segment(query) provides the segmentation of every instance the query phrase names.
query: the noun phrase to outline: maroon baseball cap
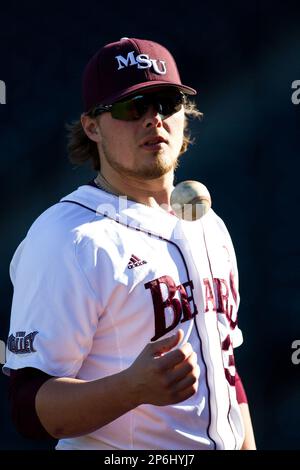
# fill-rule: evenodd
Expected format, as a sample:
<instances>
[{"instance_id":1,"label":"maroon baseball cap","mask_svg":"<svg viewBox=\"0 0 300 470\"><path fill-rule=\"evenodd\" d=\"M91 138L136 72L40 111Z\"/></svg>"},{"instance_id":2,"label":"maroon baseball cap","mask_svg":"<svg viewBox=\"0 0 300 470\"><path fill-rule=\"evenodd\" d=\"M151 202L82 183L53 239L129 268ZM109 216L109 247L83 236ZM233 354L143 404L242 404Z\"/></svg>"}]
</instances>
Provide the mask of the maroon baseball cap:
<instances>
[{"instance_id":1,"label":"maroon baseball cap","mask_svg":"<svg viewBox=\"0 0 300 470\"><path fill-rule=\"evenodd\" d=\"M156 87L171 86L181 89L184 93L192 95L196 94L196 90L181 83L180 76L174 58L166 48L155 42L147 40L132 38L122 38L120 41L108 44L99 50L91 59L88 63L84 71L83 78L83 92L84 110L87 112L97 105L103 105L110 104L136 92L141 89L147 89Z\"/></svg>"}]
</instances>

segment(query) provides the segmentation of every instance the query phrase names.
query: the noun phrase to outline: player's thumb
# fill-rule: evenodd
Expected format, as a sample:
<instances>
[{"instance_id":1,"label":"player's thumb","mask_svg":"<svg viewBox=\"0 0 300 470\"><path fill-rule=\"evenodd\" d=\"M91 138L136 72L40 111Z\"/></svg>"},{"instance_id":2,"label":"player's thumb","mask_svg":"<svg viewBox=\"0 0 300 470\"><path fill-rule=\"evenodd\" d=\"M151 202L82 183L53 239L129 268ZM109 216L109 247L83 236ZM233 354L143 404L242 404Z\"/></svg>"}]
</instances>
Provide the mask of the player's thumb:
<instances>
[{"instance_id":1,"label":"player's thumb","mask_svg":"<svg viewBox=\"0 0 300 470\"><path fill-rule=\"evenodd\" d=\"M152 352L154 356L159 356L169 351L178 345L182 340L184 336L184 334L183 330L179 329L176 333L171 336L155 342L156 343L152 343Z\"/></svg>"}]
</instances>

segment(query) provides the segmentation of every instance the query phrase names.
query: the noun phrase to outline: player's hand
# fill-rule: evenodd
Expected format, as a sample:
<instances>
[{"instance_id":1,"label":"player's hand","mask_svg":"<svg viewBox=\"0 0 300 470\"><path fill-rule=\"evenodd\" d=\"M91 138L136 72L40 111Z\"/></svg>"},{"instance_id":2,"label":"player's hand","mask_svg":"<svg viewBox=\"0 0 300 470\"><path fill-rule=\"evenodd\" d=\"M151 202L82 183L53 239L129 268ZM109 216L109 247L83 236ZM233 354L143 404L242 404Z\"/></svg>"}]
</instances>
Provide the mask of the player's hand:
<instances>
[{"instance_id":1,"label":"player's hand","mask_svg":"<svg viewBox=\"0 0 300 470\"><path fill-rule=\"evenodd\" d=\"M169 337L147 345L127 371L132 389L133 398L135 406L143 404L151 404L161 406L182 402L192 396L197 390L200 371L197 361L197 356L189 342L173 350L181 341L183 337L183 331L179 330L176 334Z\"/></svg>"}]
</instances>

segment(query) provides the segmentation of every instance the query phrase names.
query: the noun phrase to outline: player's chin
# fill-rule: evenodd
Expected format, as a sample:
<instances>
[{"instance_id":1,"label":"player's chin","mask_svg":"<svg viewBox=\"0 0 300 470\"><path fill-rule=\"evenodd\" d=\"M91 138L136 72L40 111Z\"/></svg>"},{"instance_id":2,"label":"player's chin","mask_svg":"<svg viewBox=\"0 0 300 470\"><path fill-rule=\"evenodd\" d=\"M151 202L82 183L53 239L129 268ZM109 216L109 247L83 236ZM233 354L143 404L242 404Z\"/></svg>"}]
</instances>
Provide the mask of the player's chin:
<instances>
[{"instance_id":1,"label":"player's chin","mask_svg":"<svg viewBox=\"0 0 300 470\"><path fill-rule=\"evenodd\" d=\"M174 162L172 161L165 161L167 160L159 161L157 160L151 164L144 167L143 171L144 175L144 177L148 179L152 179L159 178L167 174L171 171L174 170Z\"/></svg>"}]
</instances>

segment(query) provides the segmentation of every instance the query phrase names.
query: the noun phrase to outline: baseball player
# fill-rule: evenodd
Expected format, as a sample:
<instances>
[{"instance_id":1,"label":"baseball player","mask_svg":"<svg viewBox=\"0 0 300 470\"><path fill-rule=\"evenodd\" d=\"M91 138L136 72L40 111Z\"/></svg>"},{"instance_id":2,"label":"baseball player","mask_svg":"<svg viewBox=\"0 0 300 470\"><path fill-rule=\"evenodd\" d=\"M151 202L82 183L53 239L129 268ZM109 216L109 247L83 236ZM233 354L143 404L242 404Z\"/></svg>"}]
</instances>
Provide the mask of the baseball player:
<instances>
[{"instance_id":1,"label":"baseball player","mask_svg":"<svg viewBox=\"0 0 300 470\"><path fill-rule=\"evenodd\" d=\"M95 180L80 187L44 212L34 223L13 257L10 270L14 293L5 372L10 374L13 415L17 428L28 437L51 436L59 440L56 449L254 449L255 445L246 395L235 367L233 348L242 344L242 335L237 324L237 312L239 303L237 266L232 242L223 222L211 209L199 220L191 222L178 219L171 211L170 202L174 176L179 157L188 147L187 116L200 114L187 98L197 92L192 88L182 84L174 58L163 46L148 40L123 38L100 49L87 64L83 79L84 112L80 121L71 125L69 149L72 161L78 163L91 160L97 173Z\"/></svg>"}]
</instances>

